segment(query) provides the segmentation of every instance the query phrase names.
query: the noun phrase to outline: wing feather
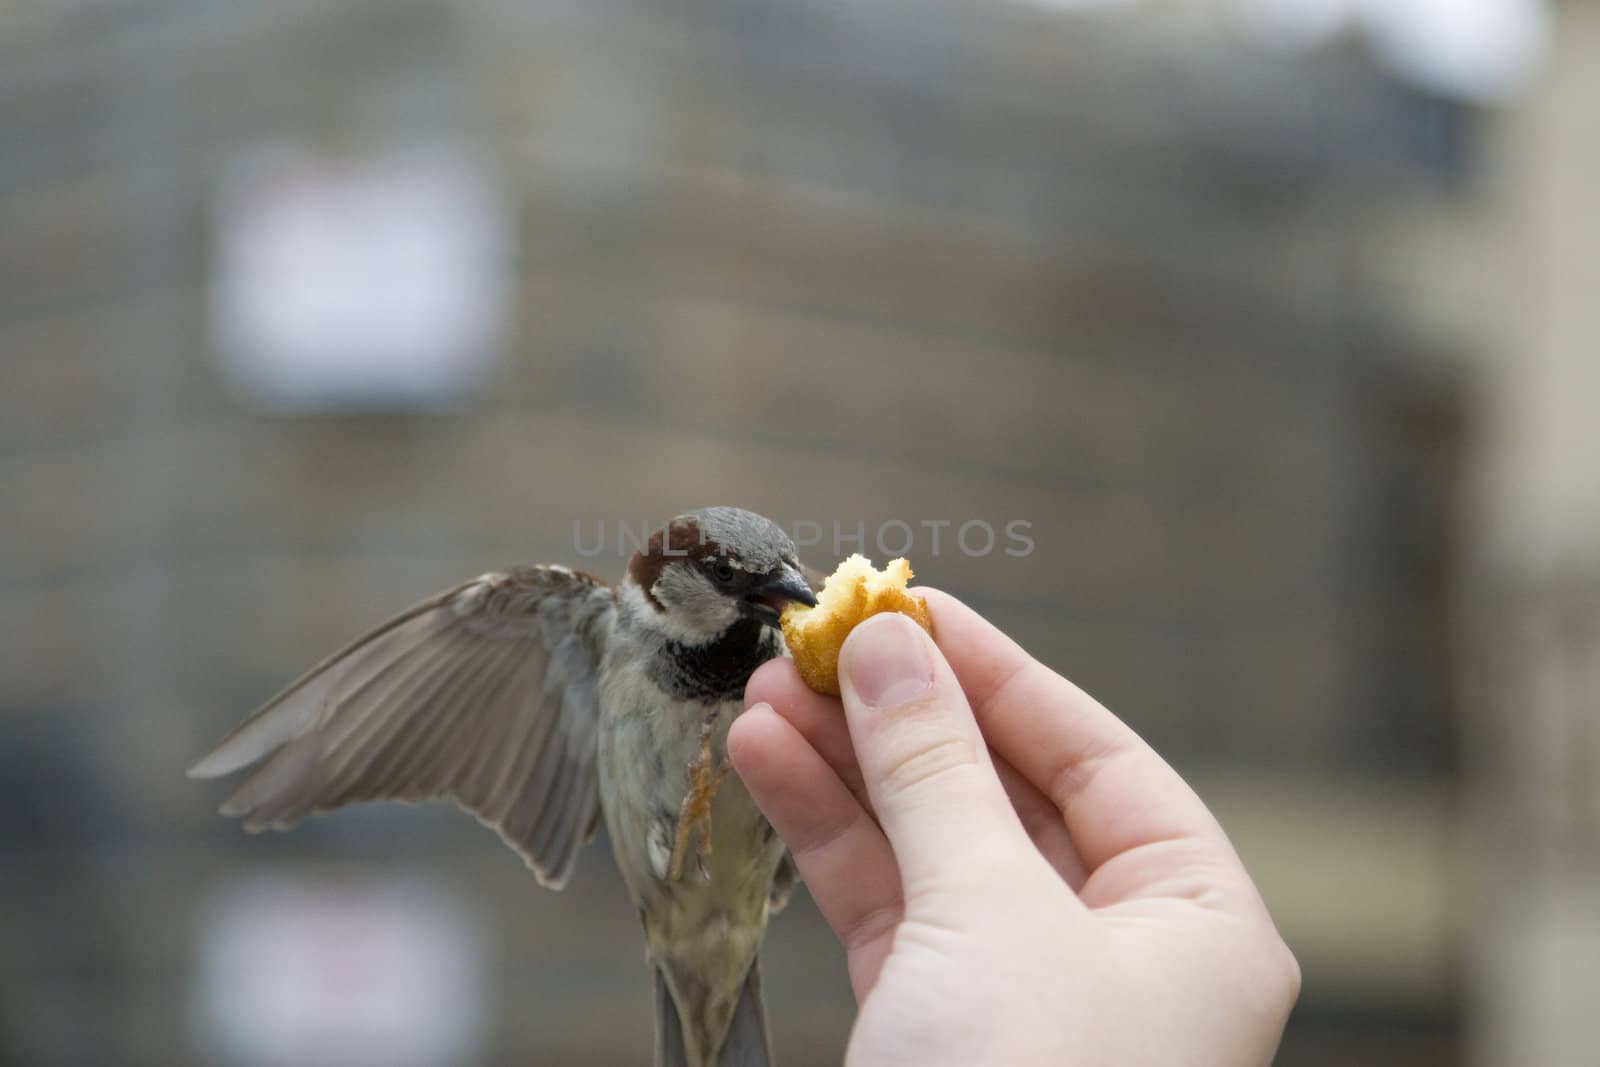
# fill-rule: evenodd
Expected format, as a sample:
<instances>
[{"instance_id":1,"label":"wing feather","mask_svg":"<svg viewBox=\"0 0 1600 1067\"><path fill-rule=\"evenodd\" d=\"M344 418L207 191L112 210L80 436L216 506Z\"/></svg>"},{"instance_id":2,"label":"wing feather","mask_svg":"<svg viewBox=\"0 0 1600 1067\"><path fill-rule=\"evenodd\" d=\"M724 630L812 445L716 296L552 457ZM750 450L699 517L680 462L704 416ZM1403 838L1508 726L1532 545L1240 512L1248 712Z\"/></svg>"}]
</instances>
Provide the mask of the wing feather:
<instances>
[{"instance_id":1,"label":"wing feather","mask_svg":"<svg viewBox=\"0 0 1600 1067\"><path fill-rule=\"evenodd\" d=\"M598 671L615 608L610 587L560 567L534 567L495 572L424 601L323 661L259 710L189 771L192 777L213 778L252 766L256 769L222 805L222 814L243 817L247 830L286 829L311 814L369 800L453 800L503 836L545 884L560 887L598 820Z\"/></svg>"}]
</instances>

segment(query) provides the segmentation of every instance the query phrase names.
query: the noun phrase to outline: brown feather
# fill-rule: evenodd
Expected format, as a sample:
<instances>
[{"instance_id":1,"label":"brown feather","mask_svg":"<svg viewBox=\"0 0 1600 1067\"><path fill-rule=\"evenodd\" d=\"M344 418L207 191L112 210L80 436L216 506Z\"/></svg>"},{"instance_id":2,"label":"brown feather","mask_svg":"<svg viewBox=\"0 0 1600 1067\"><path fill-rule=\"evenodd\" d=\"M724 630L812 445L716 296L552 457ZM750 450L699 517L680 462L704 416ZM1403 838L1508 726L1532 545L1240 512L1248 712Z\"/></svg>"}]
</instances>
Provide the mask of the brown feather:
<instances>
[{"instance_id":1,"label":"brown feather","mask_svg":"<svg viewBox=\"0 0 1600 1067\"><path fill-rule=\"evenodd\" d=\"M320 663L246 721L189 772L193 777L216 777L255 764L256 770L223 805L223 813L243 817L247 829L287 829L309 814L370 800L453 800L500 833L546 885L562 885L598 816L596 677L615 600L609 586L562 568L534 567L491 573L418 604Z\"/></svg>"}]
</instances>

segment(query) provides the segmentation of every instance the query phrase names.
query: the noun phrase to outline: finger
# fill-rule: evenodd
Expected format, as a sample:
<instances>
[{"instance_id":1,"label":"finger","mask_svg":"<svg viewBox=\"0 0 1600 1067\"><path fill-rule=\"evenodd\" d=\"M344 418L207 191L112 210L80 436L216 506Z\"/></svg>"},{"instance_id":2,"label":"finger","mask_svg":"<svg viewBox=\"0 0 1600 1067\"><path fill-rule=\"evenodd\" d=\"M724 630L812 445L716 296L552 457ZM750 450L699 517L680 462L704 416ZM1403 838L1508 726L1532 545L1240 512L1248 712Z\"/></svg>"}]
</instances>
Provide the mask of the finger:
<instances>
[{"instance_id":1,"label":"finger","mask_svg":"<svg viewBox=\"0 0 1600 1067\"><path fill-rule=\"evenodd\" d=\"M822 757L862 804L871 807L855 754L840 699L819 694L805 684L791 660L781 657L767 662L753 674L746 688L745 701L748 706L763 702L769 704L803 736L812 749Z\"/></svg>"},{"instance_id":2,"label":"finger","mask_svg":"<svg viewBox=\"0 0 1600 1067\"><path fill-rule=\"evenodd\" d=\"M905 615L887 613L869 618L853 629L841 649L839 666L844 708L858 762L877 818L894 850L909 902L924 888L946 885L964 875L987 878L994 868L1033 852L993 767L984 740L954 673L929 637Z\"/></svg>"},{"instance_id":3,"label":"finger","mask_svg":"<svg viewBox=\"0 0 1600 1067\"><path fill-rule=\"evenodd\" d=\"M814 751L823 758L863 806L872 809L850 737L843 708L839 699L818 694L803 682L791 660L781 658L767 662L752 677L746 689L746 704L765 702L799 731ZM1075 891L1082 886L1087 874L1055 805L1006 761L989 754L1021 823L1042 854Z\"/></svg>"},{"instance_id":4,"label":"finger","mask_svg":"<svg viewBox=\"0 0 1600 1067\"><path fill-rule=\"evenodd\" d=\"M1118 856L1147 845L1182 840L1203 843L1218 854L1233 855L1219 824L1184 780L1127 725L1067 680L1036 661L1010 639L955 598L934 590L922 590L931 612L939 644L961 681L989 743L1056 806L1087 869L1092 873Z\"/></svg>"},{"instance_id":5,"label":"finger","mask_svg":"<svg viewBox=\"0 0 1600 1067\"><path fill-rule=\"evenodd\" d=\"M770 707L759 703L735 719L728 736L728 753L748 791L789 848L812 897L846 951L851 980L858 999L863 998L875 981L903 912L900 877L893 854L883 832L796 729Z\"/></svg>"},{"instance_id":6,"label":"finger","mask_svg":"<svg viewBox=\"0 0 1600 1067\"><path fill-rule=\"evenodd\" d=\"M1038 850L1068 885L1076 892L1082 889L1088 877L1088 871L1071 838L1061 814L1057 807L1002 756L991 749L990 755L1002 785L1024 829Z\"/></svg>"}]
</instances>

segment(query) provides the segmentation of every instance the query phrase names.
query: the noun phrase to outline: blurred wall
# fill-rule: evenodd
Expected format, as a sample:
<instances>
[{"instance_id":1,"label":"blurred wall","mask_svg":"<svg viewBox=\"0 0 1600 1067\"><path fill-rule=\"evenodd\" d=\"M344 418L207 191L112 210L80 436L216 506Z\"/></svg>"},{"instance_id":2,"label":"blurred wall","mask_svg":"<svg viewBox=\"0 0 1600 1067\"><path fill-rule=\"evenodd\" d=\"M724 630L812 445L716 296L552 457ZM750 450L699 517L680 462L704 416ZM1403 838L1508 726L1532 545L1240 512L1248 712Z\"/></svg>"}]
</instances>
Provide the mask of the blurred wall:
<instances>
[{"instance_id":1,"label":"blurred wall","mask_svg":"<svg viewBox=\"0 0 1600 1067\"><path fill-rule=\"evenodd\" d=\"M1592 962L1600 948L1600 774L1600 709L1594 665L1600 633L1594 529L1600 511L1593 404L1600 385L1600 321L1593 296L1600 284L1595 180L1600 168L1600 93L1594 57L1600 46L1600 8L1584 0L1559 4L1544 73L1522 99L1484 115L1479 166L1464 193L1397 216L1375 236L1368 264L1427 372L1462 379L1467 387L1466 481L1459 512L1462 549L1456 580L1463 654L1457 673L1464 717L1460 854L1467 862L1453 893L1464 916L1465 1016L1470 1063L1577 1066L1594 1060L1594 1013L1600 993Z\"/></svg>"},{"instance_id":2,"label":"blurred wall","mask_svg":"<svg viewBox=\"0 0 1600 1067\"><path fill-rule=\"evenodd\" d=\"M1547 80L1496 132L1502 166L1490 188L1501 206L1505 237L1484 259L1503 265L1477 289L1503 312L1492 334L1502 342L1486 354L1469 581L1474 668L1467 677L1471 716L1469 783L1483 927L1474 955L1475 1061L1484 1065L1524 1061L1571 1067L1593 1061L1600 982L1592 962L1600 955L1600 636L1600 560L1594 533L1600 521L1600 437L1594 412L1600 388L1600 139L1600 7L1567 4Z\"/></svg>"},{"instance_id":3,"label":"blurred wall","mask_svg":"<svg viewBox=\"0 0 1600 1067\"><path fill-rule=\"evenodd\" d=\"M490 1002L475 1060L612 1064L644 1057L650 1016L637 935L602 847L585 858L573 891L543 895L495 840L449 812L371 811L320 819L287 837L248 839L212 813L218 791L183 781L182 768L255 703L355 632L428 593L503 562L549 560L617 574L623 561L580 556L573 522L642 523L709 502L735 502L792 522L1026 521L1038 552L1024 559L913 547L920 577L960 594L1115 708L1197 783L1229 827L1308 974L1281 1063L1460 1063L1462 925L1455 885L1454 516L1466 431L1461 375L1433 364L1373 276L1374 233L1400 215L1456 203L1476 163L1471 112L1393 84L1353 41L1294 58L1207 33L1013 7L802 4L238 3L152 0L0 24L0 336L7 370L0 394L0 851L0 1053L28 1063L216 1063L205 996L218 908L262 876L359 894L384 879L421 880L477 929ZM499 367L457 412L273 413L226 383L217 294L228 226L223 190L264 147L285 146L336 169L440 146L487 174L506 211L511 315ZM841 959L804 901L774 926L769 982L784 1063L836 1063L852 1011Z\"/></svg>"}]
</instances>

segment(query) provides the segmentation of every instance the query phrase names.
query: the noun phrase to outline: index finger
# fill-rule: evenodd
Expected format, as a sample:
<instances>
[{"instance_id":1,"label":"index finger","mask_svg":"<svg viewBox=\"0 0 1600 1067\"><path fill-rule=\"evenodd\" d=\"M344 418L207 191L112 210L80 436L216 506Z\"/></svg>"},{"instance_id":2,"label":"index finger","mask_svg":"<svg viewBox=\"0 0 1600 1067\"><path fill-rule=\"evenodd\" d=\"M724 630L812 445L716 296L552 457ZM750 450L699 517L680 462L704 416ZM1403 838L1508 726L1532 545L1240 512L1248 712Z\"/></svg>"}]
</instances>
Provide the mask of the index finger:
<instances>
[{"instance_id":1,"label":"index finger","mask_svg":"<svg viewBox=\"0 0 1600 1067\"><path fill-rule=\"evenodd\" d=\"M1224 833L1202 801L1172 767L1121 720L1072 683L1037 661L1007 636L954 597L934 589L919 589L930 609L936 641L961 682L988 743L1056 805L1085 864L1092 873L1119 855L1153 844L1185 840L1205 845L1238 864Z\"/></svg>"}]
</instances>

